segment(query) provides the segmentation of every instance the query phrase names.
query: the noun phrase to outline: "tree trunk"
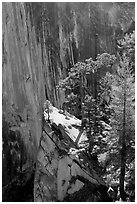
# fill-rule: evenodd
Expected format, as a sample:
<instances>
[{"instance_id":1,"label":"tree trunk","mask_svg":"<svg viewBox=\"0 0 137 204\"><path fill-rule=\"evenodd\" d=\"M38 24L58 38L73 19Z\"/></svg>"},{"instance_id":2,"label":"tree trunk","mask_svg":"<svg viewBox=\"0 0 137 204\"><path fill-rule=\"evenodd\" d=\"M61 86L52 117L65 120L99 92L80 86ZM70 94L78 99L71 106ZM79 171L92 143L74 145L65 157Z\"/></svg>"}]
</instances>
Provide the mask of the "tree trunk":
<instances>
[{"instance_id":1,"label":"tree trunk","mask_svg":"<svg viewBox=\"0 0 137 204\"><path fill-rule=\"evenodd\" d=\"M80 88L81 102L81 121L83 118L84 113L83 110L83 106L84 96L83 83L83 74L81 71L80 76L81 80L80 81Z\"/></svg>"},{"instance_id":2,"label":"tree trunk","mask_svg":"<svg viewBox=\"0 0 137 204\"><path fill-rule=\"evenodd\" d=\"M80 129L80 131L76 139L75 143L77 146L80 139L80 137L81 137L84 130L83 127Z\"/></svg>"},{"instance_id":3,"label":"tree trunk","mask_svg":"<svg viewBox=\"0 0 137 204\"><path fill-rule=\"evenodd\" d=\"M97 70L95 70L93 75L94 77L94 82L93 80L94 85L94 89L93 94L94 99L97 100ZM95 56L94 60L96 61L97 56L98 52L98 45L97 47L98 43L97 41L98 39L98 35L95 30Z\"/></svg>"},{"instance_id":4,"label":"tree trunk","mask_svg":"<svg viewBox=\"0 0 137 204\"><path fill-rule=\"evenodd\" d=\"M124 92L124 100L123 115L123 131L121 140L122 146L120 154L121 154L121 165L120 180L120 196L123 201L125 201L126 200L124 188L125 171L126 159L126 150L125 135L125 129L126 121L125 123L126 109L126 92Z\"/></svg>"},{"instance_id":5,"label":"tree trunk","mask_svg":"<svg viewBox=\"0 0 137 204\"><path fill-rule=\"evenodd\" d=\"M92 152L94 144L94 140L96 133L96 121L97 107L96 109L97 105L97 70L94 70L93 74L92 72L93 88L93 97L95 100L95 108L94 106L95 110L95 114L93 128L93 132L92 136L91 133L91 127L90 129L90 133L89 133L91 136L90 136L89 147L89 152ZM95 51L94 60L96 60L98 52L97 54L97 40L98 36L95 28Z\"/></svg>"}]
</instances>

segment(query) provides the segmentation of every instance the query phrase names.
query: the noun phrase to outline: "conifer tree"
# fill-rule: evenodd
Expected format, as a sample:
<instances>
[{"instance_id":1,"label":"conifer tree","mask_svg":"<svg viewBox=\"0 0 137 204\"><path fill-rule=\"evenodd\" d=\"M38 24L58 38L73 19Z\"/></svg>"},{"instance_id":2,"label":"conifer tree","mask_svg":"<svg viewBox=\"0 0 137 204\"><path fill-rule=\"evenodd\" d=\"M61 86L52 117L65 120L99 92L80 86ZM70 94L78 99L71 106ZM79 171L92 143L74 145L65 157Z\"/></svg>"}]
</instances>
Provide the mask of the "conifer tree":
<instances>
[{"instance_id":1,"label":"conifer tree","mask_svg":"<svg viewBox=\"0 0 137 204\"><path fill-rule=\"evenodd\" d=\"M74 112L75 108L80 107L80 110L79 110L82 121L82 127L86 129L88 140L89 138L89 151L91 154L94 144L94 140L95 136L100 134L101 130L101 126L100 121L101 116L99 108L99 96L98 89L100 77L100 73L105 73L106 69L111 69L112 66L115 60L115 56L107 53L103 53L103 54L97 56L96 60L95 61L91 58L84 61L86 62L79 62L74 65L70 70L68 77L61 81L59 87L65 90L67 103L68 103L68 107L70 108L70 113L74 114ZM92 87L93 83L92 79L94 79L96 78L95 82L96 82L95 86Z\"/></svg>"},{"instance_id":2,"label":"conifer tree","mask_svg":"<svg viewBox=\"0 0 137 204\"><path fill-rule=\"evenodd\" d=\"M134 74L132 73L132 69L129 57L124 53L121 57L117 71L118 72L114 75L113 76L113 80L110 82L112 83L111 88L112 86L111 95L111 108L114 112L112 118L111 123L116 139L118 136L119 143L118 141L118 146L120 157L120 174L119 178L120 190L120 195L122 200L125 201L126 197L124 186L124 185L126 170L127 153L130 142L133 141L134 143L134 89Z\"/></svg>"}]
</instances>

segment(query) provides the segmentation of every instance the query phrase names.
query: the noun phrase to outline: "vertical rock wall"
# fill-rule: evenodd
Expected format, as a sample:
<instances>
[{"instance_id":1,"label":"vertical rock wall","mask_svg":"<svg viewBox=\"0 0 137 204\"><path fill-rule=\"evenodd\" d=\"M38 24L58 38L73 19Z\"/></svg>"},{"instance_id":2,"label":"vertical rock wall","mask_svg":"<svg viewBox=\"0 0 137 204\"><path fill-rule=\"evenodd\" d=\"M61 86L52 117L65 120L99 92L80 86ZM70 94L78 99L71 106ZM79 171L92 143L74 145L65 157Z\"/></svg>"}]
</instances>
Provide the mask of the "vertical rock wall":
<instances>
[{"instance_id":1,"label":"vertical rock wall","mask_svg":"<svg viewBox=\"0 0 137 204\"><path fill-rule=\"evenodd\" d=\"M44 76L43 67L41 59L41 45L36 43L36 38L35 31L33 27L31 27L29 15L26 13L25 8L23 3L3 3L3 26L2 30L3 36L3 85L3 141L4 139L3 148L3 172L4 176L3 185L7 183L16 176L16 173L24 167L29 165L35 158L37 151L39 140L41 133L41 109L43 101L45 97L44 84ZM6 127L8 127L8 132L5 131ZM24 151L19 151L22 147ZM11 139L11 135L13 135L13 139ZM12 164L9 167L9 162Z\"/></svg>"},{"instance_id":2,"label":"vertical rock wall","mask_svg":"<svg viewBox=\"0 0 137 204\"><path fill-rule=\"evenodd\" d=\"M58 26L57 24L59 16L56 4L46 3L48 4L30 3L3 3L2 9L3 11L3 25L2 29L3 41L2 40L3 48L3 79L2 83L3 87L2 97L3 101L3 185L7 184L10 181L21 171L35 162L40 136L41 138L41 132L43 104L45 99L49 99L53 104L59 107L65 94L57 92L56 86L59 82L59 79L65 76L67 71L68 63L71 63L73 56L72 51L68 48L67 58L64 48L70 47L69 43L61 30L62 25Z\"/></svg>"}]
</instances>

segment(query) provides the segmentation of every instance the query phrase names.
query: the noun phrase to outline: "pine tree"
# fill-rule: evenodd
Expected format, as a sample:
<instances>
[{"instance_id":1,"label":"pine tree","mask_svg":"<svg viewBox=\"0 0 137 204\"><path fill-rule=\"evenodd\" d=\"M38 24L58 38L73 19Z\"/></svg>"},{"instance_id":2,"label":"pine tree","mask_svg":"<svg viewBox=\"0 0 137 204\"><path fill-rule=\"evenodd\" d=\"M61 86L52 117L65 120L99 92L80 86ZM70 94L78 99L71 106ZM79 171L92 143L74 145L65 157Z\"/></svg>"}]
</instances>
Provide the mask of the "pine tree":
<instances>
[{"instance_id":1,"label":"pine tree","mask_svg":"<svg viewBox=\"0 0 137 204\"><path fill-rule=\"evenodd\" d=\"M79 107L80 117L82 120L82 127L86 129L88 140L89 138L89 150L88 150L91 154L94 144L94 138L99 135L102 130L101 129L100 119L101 117L99 106L99 104L100 104L98 95L99 95L98 91L99 81L101 77L100 75L105 73L107 68L108 69L112 69L111 68L115 60L115 56L105 53L102 54L97 56L97 57L95 61L91 58L87 60L84 61L86 62L79 62L74 65L70 70L68 77L61 81L59 87L65 90L67 103L69 108L70 113L74 114L75 110L75 108Z\"/></svg>"},{"instance_id":2,"label":"pine tree","mask_svg":"<svg viewBox=\"0 0 137 204\"><path fill-rule=\"evenodd\" d=\"M128 146L130 141L134 141L134 89L134 74L132 73L132 69L131 65L130 60L125 53L121 56L117 72L117 74L113 75L113 78L111 94L111 109L113 109L114 110L113 115L111 122L111 124L115 133L115 137L117 137L118 135L119 141L119 146L118 146L120 157L120 175L119 179L120 189L120 195L123 201L125 201L126 197L124 186L125 177L126 171L127 151Z\"/></svg>"}]
</instances>

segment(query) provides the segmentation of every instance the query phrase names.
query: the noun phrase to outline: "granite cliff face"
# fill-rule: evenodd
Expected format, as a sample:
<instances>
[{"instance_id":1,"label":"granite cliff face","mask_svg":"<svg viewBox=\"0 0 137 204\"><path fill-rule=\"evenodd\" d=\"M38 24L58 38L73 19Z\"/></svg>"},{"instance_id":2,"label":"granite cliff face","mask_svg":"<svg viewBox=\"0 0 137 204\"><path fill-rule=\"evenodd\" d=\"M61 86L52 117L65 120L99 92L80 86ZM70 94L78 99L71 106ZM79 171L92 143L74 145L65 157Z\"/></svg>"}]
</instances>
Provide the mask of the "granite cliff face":
<instances>
[{"instance_id":1,"label":"granite cliff face","mask_svg":"<svg viewBox=\"0 0 137 204\"><path fill-rule=\"evenodd\" d=\"M61 79L65 77L70 67L76 62L91 57L95 59L98 53L107 52L112 54L117 52L116 42L116 38L118 38L127 30L121 18L114 22L114 16L118 10L116 6L112 4L90 3L50 3L3 3L2 8L3 15L2 22L2 34L3 58L2 83L3 117L3 186L7 184L21 172L35 163L37 155L39 143L42 132L42 120L43 104L46 99L50 100L55 107L61 107L64 97L64 93L59 92L56 87ZM133 14L125 20L130 24Z\"/></svg>"}]
</instances>

